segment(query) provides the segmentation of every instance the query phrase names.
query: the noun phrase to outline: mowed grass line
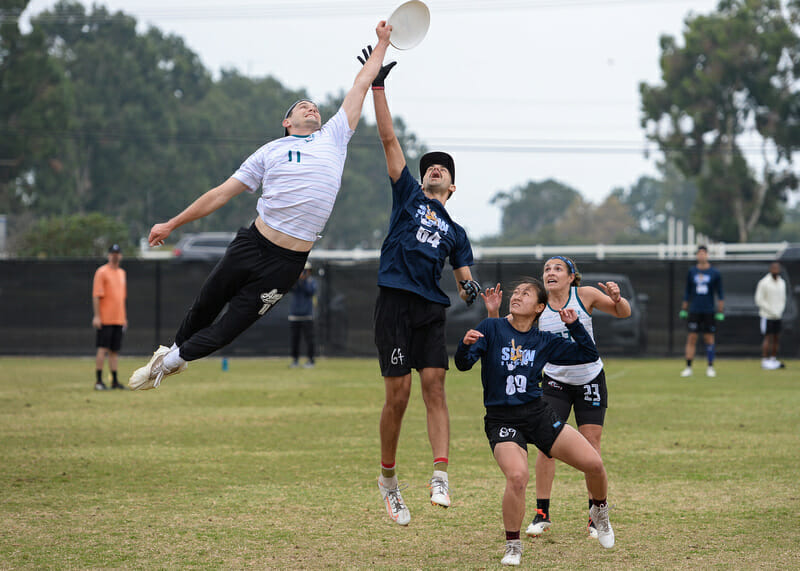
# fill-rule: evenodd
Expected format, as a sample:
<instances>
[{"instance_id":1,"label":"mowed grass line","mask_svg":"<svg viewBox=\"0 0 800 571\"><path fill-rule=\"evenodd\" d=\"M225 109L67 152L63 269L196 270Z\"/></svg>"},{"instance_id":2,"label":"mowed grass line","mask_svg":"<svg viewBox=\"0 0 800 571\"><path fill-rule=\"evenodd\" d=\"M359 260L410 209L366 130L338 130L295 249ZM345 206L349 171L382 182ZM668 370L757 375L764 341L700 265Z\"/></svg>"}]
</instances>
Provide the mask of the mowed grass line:
<instances>
[{"instance_id":1,"label":"mowed grass line","mask_svg":"<svg viewBox=\"0 0 800 571\"><path fill-rule=\"evenodd\" d=\"M447 382L452 434L450 473L454 504L446 510L429 505L427 485L432 463L417 377L401 438L398 465L413 521L406 529L389 522L376 488L379 457L377 425L383 400L383 383L373 359L322 359L315 370L289 369L284 359L231 359L227 373L214 358L192 363L187 373L167 379L161 389L143 392L93 392L93 359L0 358L0 518L0 569L135 568L236 568L317 569L323 568L468 569L498 568L504 542L500 506L504 482L483 434L480 373L451 370ZM680 379L681 360L616 360L606 361L610 398L603 452L610 478L610 498L618 545L607 551L585 535L586 501L582 476L563 464L558 465L552 503L553 528L539 540L524 540L523 567L557 569L783 569L800 568L800 489L797 484L800 431L800 362L788 362L786 370L763 372L756 360L720 361L716 379L705 378L699 366L693 379ZM123 358L120 369L126 377L142 360ZM528 513L534 513L534 479L528 490Z\"/></svg>"}]
</instances>

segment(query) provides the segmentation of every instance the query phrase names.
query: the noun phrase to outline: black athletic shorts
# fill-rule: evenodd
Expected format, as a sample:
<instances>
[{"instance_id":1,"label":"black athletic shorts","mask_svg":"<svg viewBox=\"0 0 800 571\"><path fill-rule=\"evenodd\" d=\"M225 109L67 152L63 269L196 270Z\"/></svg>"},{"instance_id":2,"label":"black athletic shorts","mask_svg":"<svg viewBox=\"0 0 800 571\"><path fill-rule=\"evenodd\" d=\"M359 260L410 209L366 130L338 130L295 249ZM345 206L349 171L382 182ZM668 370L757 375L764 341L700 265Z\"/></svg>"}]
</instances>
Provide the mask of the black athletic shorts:
<instances>
[{"instance_id":1,"label":"black athletic shorts","mask_svg":"<svg viewBox=\"0 0 800 571\"><path fill-rule=\"evenodd\" d=\"M494 406L486 407L486 413L484 418L485 432L493 452L497 443L504 442L513 442L527 451L527 443L531 443L549 457L549 453L557 437L565 426L550 405L541 398L537 398L533 401L522 405L514 406Z\"/></svg>"},{"instance_id":2,"label":"black athletic shorts","mask_svg":"<svg viewBox=\"0 0 800 571\"><path fill-rule=\"evenodd\" d=\"M391 288L380 287L374 313L374 338L378 353L381 372L384 377L397 377L409 374L412 369L433 368L448 369L449 365L445 335L445 323L446 307L410 292Z\"/></svg>"},{"instance_id":3,"label":"black athletic shorts","mask_svg":"<svg viewBox=\"0 0 800 571\"><path fill-rule=\"evenodd\" d=\"M595 378L583 385L572 385L559 382L544 374L542 384L545 401L553 408L559 418L566 422L570 414L570 409L574 410L576 425L580 426L586 424L603 425L608 402L607 388L604 369Z\"/></svg>"},{"instance_id":4,"label":"black athletic shorts","mask_svg":"<svg viewBox=\"0 0 800 571\"><path fill-rule=\"evenodd\" d=\"M687 326L689 333L716 333L716 325L713 313L689 313Z\"/></svg>"},{"instance_id":5,"label":"black athletic shorts","mask_svg":"<svg viewBox=\"0 0 800 571\"><path fill-rule=\"evenodd\" d=\"M102 325L100 330L96 330L96 347L108 349L113 352L120 352L123 335L123 325Z\"/></svg>"},{"instance_id":6,"label":"black athletic shorts","mask_svg":"<svg viewBox=\"0 0 800 571\"><path fill-rule=\"evenodd\" d=\"M780 319L772 320L773 319L760 318L760 330L762 335L773 334L779 334L781 331L781 327L782 323Z\"/></svg>"}]
</instances>

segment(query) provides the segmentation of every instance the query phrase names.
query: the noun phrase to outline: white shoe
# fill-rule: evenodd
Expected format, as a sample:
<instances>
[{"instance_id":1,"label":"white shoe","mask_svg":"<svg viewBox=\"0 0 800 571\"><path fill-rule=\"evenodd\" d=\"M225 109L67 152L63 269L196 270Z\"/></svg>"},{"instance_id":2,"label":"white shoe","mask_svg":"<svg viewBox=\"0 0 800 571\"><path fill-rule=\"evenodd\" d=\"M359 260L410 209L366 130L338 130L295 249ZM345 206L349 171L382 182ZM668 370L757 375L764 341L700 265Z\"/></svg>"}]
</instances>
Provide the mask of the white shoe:
<instances>
[{"instance_id":1,"label":"white shoe","mask_svg":"<svg viewBox=\"0 0 800 571\"><path fill-rule=\"evenodd\" d=\"M706 376L709 377L716 377L716 372L713 366L708 366L706 372Z\"/></svg>"},{"instance_id":2,"label":"white shoe","mask_svg":"<svg viewBox=\"0 0 800 571\"><path fill-rule=\"evenodd\" d=\"M187 368L187 363L172 371L168 371L163 365L164 357L172 350L168 347L164 346L160 346L154 353L148 364L134 371L129 380L128 386L133 390L147 390L157 388L161 383L164 377L179 373Z\"/></svg>"},{"instance_id":3,"label":"white shoe","mask_svg":"<svg viewBox=\"0 0 800 571\"><path fill-rule=\"evenodd\" d=\"M515 540L506 540L505 554L501 561L501 565L516 566L520 565L523 546L520 539Z\"/></svg>"},{"instance_id":4,"label":"white shoe","mask_svg":"<svg viewBox=\"0 0 800 571\"><path fill-rule=\"evenodd\" d=\"M692 371L691 367L686 366L682 371L680 375L682 377L689 377L692 375Z\"/></svg>"},{"instance_id":5,"label":"white shoe","mask_svg":"<svg viewBox=\"0 0 800 571\"><path fill-rule=\"evenodd\" d=\"M395 487L390 488L385 485L385 479L381 475L378 479L378 486L389 517L395 522L400 525L407 525L410 521L410 513L404 502L400 492L400 488L395 482Z\"/></svg>"},{"instance_id":6,"label":"white shoe","mask_svg":"<svg viewBox=\"0 0 800 571\"><path fill-rule=\"evenodd\" d=\"M590 508L589 513L590 517L594 523L598 533L598 539L601 545L605 548L610 548L614 546L615 540L614 532L609 520L609 505L606 503L601 506L594 505Z\"/></svg>"},{"instance_id":7,"label":"white shoe","mask_svg":"<svg viewBox=\"0 0 800 571\"><path fill-rule=\"evenodd\" d=\"M431 504L440 506L445 508L449 507L451 502L449 492L448 472L434 471L434 472L429 484Z\"/></svg>"},{"instance_id":8,"label":"white shoe","mask_svg":"<svg viewBox=\"0 0 800 571\"><path fill-rule=\"evenodd\" d=\"M765 370L770 370L774 368L771 365L771 360L766 358L762 358L761 361L761 368Z\"/></svg>"},{"instance_id":9,"label":"white shoe","mask_svg":"<svg viewBox=\"0 0 800 571\"><path fill-rule=\"evenodd\" d=\"M551 527L551 522L548 515L542 509L537 509L537 514L529 525L526 530L526 535L530 537L534 537L542 535L547 530Z\"/></svg>"}]
</instances>

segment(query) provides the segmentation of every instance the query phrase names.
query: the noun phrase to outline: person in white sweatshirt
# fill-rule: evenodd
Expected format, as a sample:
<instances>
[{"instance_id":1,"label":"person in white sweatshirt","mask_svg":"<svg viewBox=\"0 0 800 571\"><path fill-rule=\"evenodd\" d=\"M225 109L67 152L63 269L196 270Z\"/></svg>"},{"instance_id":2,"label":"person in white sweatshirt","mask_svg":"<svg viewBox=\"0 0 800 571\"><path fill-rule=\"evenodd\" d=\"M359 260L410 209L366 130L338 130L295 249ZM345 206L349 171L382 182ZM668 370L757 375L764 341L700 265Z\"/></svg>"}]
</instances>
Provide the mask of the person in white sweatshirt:
<instances>
[{"instance_id":1,"label":"person in white sweatshirt","mask_svg":"<svg viewBox=\"0 0 800 571\"><path fill-rule=\"evenodd\" d=\"M769 370L784 368L784 364L777 360L777 355L779 344L779 337L781 329L781 319L786 306L786 284L781 275L781 264L776 261L770 264L769 272L758 282L755 293L755 302L759 310L760 324L760 329L763 336L762 347L762 369Z\"/></svg>"}]
</instances>

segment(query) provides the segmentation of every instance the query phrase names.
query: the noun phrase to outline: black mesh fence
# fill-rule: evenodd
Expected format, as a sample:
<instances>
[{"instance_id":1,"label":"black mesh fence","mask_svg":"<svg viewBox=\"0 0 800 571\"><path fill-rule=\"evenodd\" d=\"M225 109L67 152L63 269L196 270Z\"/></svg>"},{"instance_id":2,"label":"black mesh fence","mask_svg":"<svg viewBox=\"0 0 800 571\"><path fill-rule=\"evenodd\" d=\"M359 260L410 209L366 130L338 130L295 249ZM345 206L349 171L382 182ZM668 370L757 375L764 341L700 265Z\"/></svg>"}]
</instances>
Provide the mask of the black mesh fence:
<instances>
[{"instance_id":1,"label":"black mesh fence","mask_svg":"<svg viewBox=\"0 0 800 571\"><path fill-rule=\"evenodd\" d=\"M94 353L91 296L92 276L101 262L93 260L50 261L0 260L0 353L28 355L90 355ZM681 356L686 335L685 322L677 319L687 271L692 261L636 260L577 261L585 284L611 280L618 281L634 309L632 317L621 321L595 312L595 337L601 353L610 355ZM150 354L157 344L170 344L178 325L211 268L213 263L137 260L124 259L123 266L127 270L129 328L124 339L122 354ZM320 354L328 356L374 356L372 317L376 293L377 262L336 262L315 262L315 273L320 284L316 325ZM761 338L753 295L757 281L767 273L769 260L740 262L715 262L722 274L726 301L726 319L718 326L717 351L718 355L759 357ZM289 354L288 300L282 301L219 354L255 356L284 356ZM502 283L507 299L516 278L541 274L542 261L479 260L473 271L483 286ZM786 261L783 275L790 283L790 301L784 318L781 342L781 356L800 357L798 305L800 261ZM448 270L442 282L453 303L448 313L448 343L452 352L463 333L486 315L481 301L468 308L455 296L456 286Z\"/></svg>"}]
</instances>

